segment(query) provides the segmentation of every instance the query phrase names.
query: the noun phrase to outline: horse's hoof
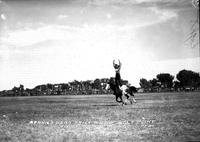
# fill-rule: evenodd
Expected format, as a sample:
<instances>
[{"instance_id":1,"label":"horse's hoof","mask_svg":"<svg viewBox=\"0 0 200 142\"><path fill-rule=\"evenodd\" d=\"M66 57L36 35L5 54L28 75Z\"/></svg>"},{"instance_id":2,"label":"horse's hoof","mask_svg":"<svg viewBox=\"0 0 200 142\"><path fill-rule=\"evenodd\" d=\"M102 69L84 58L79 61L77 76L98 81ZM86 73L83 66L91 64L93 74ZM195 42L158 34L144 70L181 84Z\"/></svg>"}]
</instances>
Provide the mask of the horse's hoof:
<instances>
[{"instance_id":1,"label":"horse's hoof","mask_svg":"<svg viewBox=\"0 0 200 142\"><path fill-rule=\"evenodd\" d=\"M133 99L133 102L136 103L136 101L137 100Z\"/></svg>"}]
</instances>

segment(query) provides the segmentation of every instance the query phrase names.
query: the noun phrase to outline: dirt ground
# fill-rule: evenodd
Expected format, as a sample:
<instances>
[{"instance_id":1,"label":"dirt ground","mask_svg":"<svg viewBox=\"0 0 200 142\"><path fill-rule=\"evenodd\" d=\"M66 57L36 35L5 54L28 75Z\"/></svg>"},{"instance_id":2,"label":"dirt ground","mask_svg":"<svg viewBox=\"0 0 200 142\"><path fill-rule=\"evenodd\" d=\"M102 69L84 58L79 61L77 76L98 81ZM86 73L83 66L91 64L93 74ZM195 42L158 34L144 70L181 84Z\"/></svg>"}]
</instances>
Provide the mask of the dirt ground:
<instances>
[{"instance_id":1,"label":"dirt ground","mask_svg":"<svg viewBox=\"0 0 200 142\"><path fill-rule=\"evenodd\" d=\"M200 141L200 92L185 92L180 93L150 93L136 94L137 103L127 105L123 106L117 103L113 95L101 95L79 96L57 96L23 97L0 97L0 141L2 142L6 141L21 142L29 141L40 142L46 141L51 142L65 142L73 141L77 142L82 141L90 142L99 141L150 141L154 142L159 141L167 142L168 141Z\"/></svg>"}]
</instances>

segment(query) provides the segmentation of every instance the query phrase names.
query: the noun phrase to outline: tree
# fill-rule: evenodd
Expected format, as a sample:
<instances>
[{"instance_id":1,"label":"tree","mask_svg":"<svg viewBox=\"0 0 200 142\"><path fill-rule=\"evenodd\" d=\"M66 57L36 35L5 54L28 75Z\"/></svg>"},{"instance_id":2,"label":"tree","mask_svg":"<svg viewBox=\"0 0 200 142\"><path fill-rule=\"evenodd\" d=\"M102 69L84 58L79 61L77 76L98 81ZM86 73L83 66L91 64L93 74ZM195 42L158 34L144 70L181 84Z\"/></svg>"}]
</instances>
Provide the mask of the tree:
<instances>
[{"instance_id":1,"label":"tree","mask_svg":"<svg viewBox=\"0 0 200 142\"><path fill-rule=\"evenodd\" d=\"M180 88L181 88L181 83L178 81L174 81L173 85L174 83L174 89L177 90Z\"/></svg>"},{"instance_id":2,"label":"tree","mask_svg":"<svg viewBox=\"0 0 200 142\"><path fill-rule=\"evenodd\" d=\"M53 90L54 88L54 86L52 84L48 83L47 86L47 88Z\"/></svg>"},{"instance_id":3,"label":"tree","mask_svg":"<svg viewBox=\"0 0 200 142\"><path fill-rule=\"evenodd\" d=\"M101 89L101 83L99 79L95 79L93 83L93 88L96 89Z\"/></svg>"},{"instance_id":4,"label":"tree","mask_svg":"<svg viewBox=\"0 0 200 142\"><path fill-rule=\"evenodd\" d=\"M75 80L69 83L70 85L70 87L71 91L75 91L76 95L78 92L79 90L80 92L82 85L79 81Z\"/></svg>"},{"instance_id":5,"label":"tree","mask_svg":"<svg viewBox=\"0 0 200 142\"><path fill-rule=\"evenodd\" d=\"M64 90L69 90L69 86L70 88L69 84L67 84L63 83L62 85L61 83L61 89Z\"/></svg>"},{"instance_id":6,"label":"tree","mask_svg":"<svg viewBox=\"0 0 200 142\"><path fill-rule=\"evenodd\" d=\"M21 92L24 92L24 85L20 84L19 88Z\"/></svg>"},{"instance_id":7,"label":"tree","mask_svg":"<svg viewBox=\"0 0 200 142\"><path fill-rule=\"evenodd\" d=\"M149 83L146 79L142 78L141 80L140 78L140 83L139 83L142 89L143 87L145 91L149 91L150 87L151 87L150 82Z\"/></svg>"},{"instance_id":8,"label":"tree","mask_svg":"<svg viewBox=\"0 0 200 142\"><path fill-rule=\"evenodd\" d=\"M85 81L82 82L82 83L84 87L84 88L87 92L90 88L91 90L91 81L89 80Z\"/></svg>"},{"instance_id":9,"label":"tree","mask_svg":"<svg viewBox=\"0 0 200 142\"><path fill-rule=\"evenodd\" d=\"M20 89L18 87L14 86L12 89L12 90L14 94L12 95L16 96L19 95Z\"/></svg>"},{"instance_id":10,"label":"tree","mask_svg":"<svg viewBox=\"0 0 200 142\"><path fill-rule=\"evenodd\" d=\"M180 83L181 87L196 87L194 88L198 87L200 78L200 75L197 73L190 70L184 70L186 69L182 70L176 75L176 77Z\"/></svg>"},{"instance_id":11,"label":"tree","mask_svg":"<svg viewBox=\"0 0 200 142\"><path fill-rule=\"evenodd\" d=\"M40 85L41 91L46 91L47 89L47 85Z\"/></svg>"},{"instance_id":12,"label":"tree","mask_svg":"<svg viewBox=\"0 0 200 142\"><path fill-rule=\"evenodd\" d=\"M149 80L149 82L151 86L151 90L154 91L159 91L159 88L161 84L160 83L157 79L153 78L152 80Z\"/></svg>"},{"instance_id":13,"label":"tree","mask_svg":"<svg viewBox=\"0 0 200 142\"><path fill-rule=\"evenodd\" d=\"M153 78L153 79L148 82L150 82L152 87L159 87L160 85L159 81L157 79Z\"/></svg>"},{"instance_id":14,"label":"tree","mask_svg":"<svg viewBox=\"0 0 200 142\"><path fill-rule=\"evenodd\" d=\"M160 80L161 85L165 88L171 88L173 86L173 82L174 76L173 76L168 73L161 73L156 76L158 80L159 82Z\"/></svg>"}]
</instances>

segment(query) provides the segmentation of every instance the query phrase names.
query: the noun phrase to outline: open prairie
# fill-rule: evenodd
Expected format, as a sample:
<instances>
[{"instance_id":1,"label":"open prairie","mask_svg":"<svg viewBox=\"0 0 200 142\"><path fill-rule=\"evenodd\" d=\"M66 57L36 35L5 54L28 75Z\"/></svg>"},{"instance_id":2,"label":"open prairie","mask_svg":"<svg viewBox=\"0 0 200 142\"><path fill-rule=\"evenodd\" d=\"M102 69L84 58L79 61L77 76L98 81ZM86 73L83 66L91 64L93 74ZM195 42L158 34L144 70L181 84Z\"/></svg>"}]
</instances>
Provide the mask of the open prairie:
<instances>
[{"instance_id":1,"label":"open prairie","mask_svg":"<svg viewBox=\"0 0 200 142\"><path fill-rule=\"evenodd\" d=\"M75 141L151 141L160 141L200 141L200 93L196 92L181 93L152 93L136 94L137 103L127 105L123 106L115 102L115 99L113 95L70 96L46 96L24 97L0 97L0 141L14 141L12 142L23 141L58 141L62 142Z\"/></svg>"}]
</instances>

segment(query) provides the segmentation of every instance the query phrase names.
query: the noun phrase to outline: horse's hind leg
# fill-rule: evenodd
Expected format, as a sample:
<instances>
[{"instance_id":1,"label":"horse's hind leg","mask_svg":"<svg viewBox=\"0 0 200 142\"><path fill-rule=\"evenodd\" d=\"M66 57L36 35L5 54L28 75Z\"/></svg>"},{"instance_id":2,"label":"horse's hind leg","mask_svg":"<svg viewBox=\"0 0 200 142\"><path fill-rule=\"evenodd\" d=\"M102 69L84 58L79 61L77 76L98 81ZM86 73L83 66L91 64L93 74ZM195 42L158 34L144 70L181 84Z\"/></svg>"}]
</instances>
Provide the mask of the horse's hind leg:
<instances>
[{"instance_id":1,"label":"horse's hind leg","mask_svg":"<svg viewBox=\"0 0 200 142\"><path fill-rule=\"evenodd\" d=\"M135 96L133 94L131 103L132 105L132 102L136 103Z\"/></svg>"},{"instance_id":2,"label":"horse's hind leg","mask_svg":"<svg viewBox=\"0 0 200 142\"><path fill-rule=\"evenodd\" d=\"M129 99L129 95L128 94L124 94L125 98L126 96L125 104L127 104Z\"/></svg>"},{"instance_id":3,"label":"horse's hind leg","mask_svg":"<svg viewBox=\"0 0 200 142\"><path fill-rule=\"evenodd\" d=\"M133 101L135 103L136 103L135 96L132 91L130 94L132 97L132 98L131 105Z\"/></svg>"}]
</instances>

